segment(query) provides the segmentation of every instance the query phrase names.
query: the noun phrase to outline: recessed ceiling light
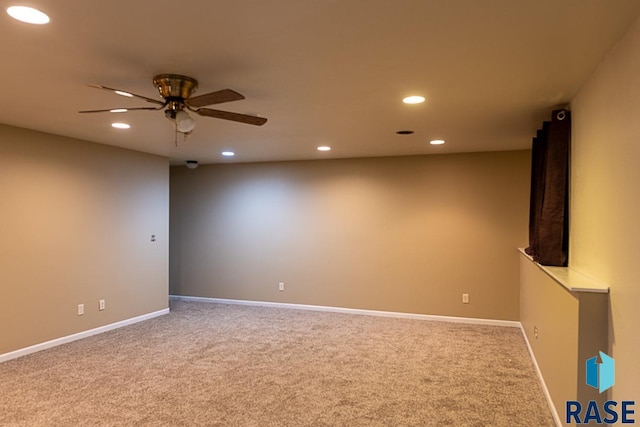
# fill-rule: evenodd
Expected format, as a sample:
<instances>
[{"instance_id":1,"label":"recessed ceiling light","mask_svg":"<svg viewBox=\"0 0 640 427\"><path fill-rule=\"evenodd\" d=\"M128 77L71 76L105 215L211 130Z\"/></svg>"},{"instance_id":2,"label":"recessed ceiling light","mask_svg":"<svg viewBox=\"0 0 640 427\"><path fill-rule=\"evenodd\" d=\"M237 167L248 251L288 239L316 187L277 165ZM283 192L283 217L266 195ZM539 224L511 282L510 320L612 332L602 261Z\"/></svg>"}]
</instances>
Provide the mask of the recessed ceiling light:
<instances>
[{"instance_id":1,"label":"recessed ceiling light","mask_svg":"<svg viewBox=\"0 0 640 427\"><path fill-rule=\"evenodd\" d=\"M22 6L12 6L7 9L7 13L13 18L20 21L31 24L35 24L40 25L49 23L50 21L49 17L44 13L36 9L30 7Z\"/></svg>"},{"instance_id":2,"label":"recessed ceiling light","mask_svg":"<svg viewBox=\"0 0 640 427\"><path fill-rule=\"evenodd\" d=\"M127 112L128 110L124 108L117 108L119 109L114 109L108 110L112 113L118 113Z\"/></svg>"},{"instance_id":3,"label":"recessed ceiling light","mask_svg":"<svg viewBox=\"0 0 640 427\"><path fill-rule=\"evenodd\" d=\"M134 96L130 93L123 91L119 90L115 90L114 92L119 95L128 97L132 97Z\"/></svg>"},{"instance_id":4,"label":"recessed ceiling light","mask_svg":"<svg viewBox=\"0 0 640 427\"><path fill-rule=\"evenodd\" d=\"M404 98L403 101L404 103L409 104L417 104L421 103L425 101L425 98L421 96L416 96L409 96Z\"/></svg>"},{"instance_id":5,"label":"recessed ceiling light","mask_svg":"<svg viewBox=\"0 0 640 427\"><path fill-rule=\"evenodd\" d=\"M445 143L445 140L437 139L435 140L431 140L430 143L432 145L441 145Z\"/></svg>"},{"instance_id":6,"label":"recessed ceiling light","mask_svg":"<svg viewBox=\"0 0 640 427\"><path fill-rule=\"evenodd\" d=\"M131 127L130 125L126 123L122 123L116 122L117 123L112 123L111 126L118 129L128 129Z\"/></svg>"},{"instance_id":7,"label":"recessed ceiling light","mask_svg":"<svg viewBox=\"0 0 640 427\"><path fill-rule=\"evenodd\" d=\"M330 151L331 149L331 147L327 146L321 146L317 147L317 150L320 151Z\"/></svg>"},{"instance_id":8,"label":"recessed ceiling light","mask_svg":"<svg viewBox=\"0 0 640 427\"><path fill-rule=\"evenodd\" d=\"M397 133L395 134L404 135L410 135L414 133L414 131L410 130L400 130L395 132Z\"/></svg>"},{"instance_id":9,"label":"recessed ceiling light","mask_svg":"<svg viewBox=\"0 0 640 427\"><path fill-rule=\"evenodd\" d=\"M221 154L226 157L231 157L235 156L235 153L231 151L223 151Z\"/></svg>"}]
</instances>

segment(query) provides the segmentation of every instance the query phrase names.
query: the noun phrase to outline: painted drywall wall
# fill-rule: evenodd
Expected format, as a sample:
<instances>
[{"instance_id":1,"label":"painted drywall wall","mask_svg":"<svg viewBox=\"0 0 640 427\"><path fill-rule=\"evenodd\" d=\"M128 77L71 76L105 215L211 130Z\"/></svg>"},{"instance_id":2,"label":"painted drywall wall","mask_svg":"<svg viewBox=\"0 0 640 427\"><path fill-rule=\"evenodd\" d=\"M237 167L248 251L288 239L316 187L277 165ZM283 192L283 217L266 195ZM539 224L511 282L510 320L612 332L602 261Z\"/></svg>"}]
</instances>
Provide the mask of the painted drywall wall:
<instances>
[{"instance_id":1,"label":"painted drywall wall","mask_svg":"<svg viewBox=\"0 0 640 427\"><path fill-rule=\"evenodd\" d=\"M616 362L616 383L612 390L612 398L619 400L634 400L640 403L640 334L637 329L640 324L640 272L638 268L640 257L640 189L640 54L640 21L637 21L605 58L571 103L573 121L570 211L570 266L610 286L610 351Z\"/></svg>"},{"instance_id":2,"label":"painted drywall wall","mask_svg":"<svg viewBox=\"0 0 640 427\"><path fill-rule=\"evenodd\" d=\"M508 320L518 320L518 254L515 248L525 243L527 238L530 151L268 163L204 165L193 171L179 165L171 168L171 196L170 293L180 295L294 303L414 313ZM461 304L462 293L470 293L470 304ZM285 291L278 291L278 282L285 282Z\"/></svg>"},{"instance_id":3,"label":"painted drywall wall","mask_svg":"<svg viewBox=\"0 0 640 427\"><path fill-rule=\"evenodd\" d=\"M522 254L520 276L521 293L520 320L558 414L564 420L564 407L566 400L575 400L577 396L578 367L577 363L579 340L579 301L577 295L572 294L537 267L535 263ZM537 328L538 334L534 333Z\"/></svg>"},{"instance_id":4,"label":"painted drywall wall","mask_svg":"<svg viewBox=\"0 0 640 427\"><path fill-rule=\"evenodd\" d=\"M167 308L168 304L168 204L169 168L167 159L137 152L6 126L0 124L0 199L0 354ZM77 304L85 304L85 315L77 316ZM99 299L106 299L106 310L98 311ZM157 242L149 242L152 234L157 234Z\"/></svg>"},{"instance_id":5,"label":"painted drywall wall","mask_svg":"<svg viewBox=\"0 0 640 427\"><path fill-rule=\"evenodd\" d=\"M609 398L609 393L601 393L585 384L586 367L585 362L607 346L608 293L570 291L544 271L529 256L522 254L520 262L520 320L554 405L559 421L565 423L565 404L567 400L577 400L581 402L596 401L601 405Z\"/></svg>"}]
</instances>

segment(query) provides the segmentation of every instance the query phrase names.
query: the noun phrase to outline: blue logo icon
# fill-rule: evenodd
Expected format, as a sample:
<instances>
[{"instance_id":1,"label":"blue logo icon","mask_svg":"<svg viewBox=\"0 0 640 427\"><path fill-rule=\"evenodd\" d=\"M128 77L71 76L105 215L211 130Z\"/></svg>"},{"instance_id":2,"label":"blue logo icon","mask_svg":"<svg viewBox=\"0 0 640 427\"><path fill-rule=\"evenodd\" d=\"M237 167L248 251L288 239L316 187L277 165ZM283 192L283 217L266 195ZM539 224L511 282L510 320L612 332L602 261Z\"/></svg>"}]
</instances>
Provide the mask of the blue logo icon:
<instances>
[{"instance_id":1,"label":"blue logo icon","mask_svg":"<svg viewBox=\"0 0 640 427\"><path fill-rule=\"evenodd\" d=\"M600 394L613 386L615 382L615 360L601 351L599 353L601 361L602 362L598 363L598 355L586 360L586 384L591 387L598 389Z\"/></svg>"}]
</instances>

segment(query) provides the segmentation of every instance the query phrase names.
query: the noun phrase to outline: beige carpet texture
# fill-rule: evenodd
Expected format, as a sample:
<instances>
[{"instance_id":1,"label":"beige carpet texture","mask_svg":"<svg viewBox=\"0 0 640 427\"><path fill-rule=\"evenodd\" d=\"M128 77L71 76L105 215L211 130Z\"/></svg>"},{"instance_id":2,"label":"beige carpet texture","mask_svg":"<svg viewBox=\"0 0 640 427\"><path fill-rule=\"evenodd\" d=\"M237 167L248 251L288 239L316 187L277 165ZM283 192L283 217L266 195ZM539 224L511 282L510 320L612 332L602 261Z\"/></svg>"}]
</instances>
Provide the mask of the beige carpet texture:
<instances>
[{"instance_id":1,"label":"beige carpet texture","mask_svg":"<svg viewBox=\"0 0 640 427\"><path fill-rule=\"evenodd\" d=\"M264 307L172 300L170 314L12 360L0 364L0 426L414 426L528 426L555 426L520 329L514 328Z\"/></svg>"}]
</instances>

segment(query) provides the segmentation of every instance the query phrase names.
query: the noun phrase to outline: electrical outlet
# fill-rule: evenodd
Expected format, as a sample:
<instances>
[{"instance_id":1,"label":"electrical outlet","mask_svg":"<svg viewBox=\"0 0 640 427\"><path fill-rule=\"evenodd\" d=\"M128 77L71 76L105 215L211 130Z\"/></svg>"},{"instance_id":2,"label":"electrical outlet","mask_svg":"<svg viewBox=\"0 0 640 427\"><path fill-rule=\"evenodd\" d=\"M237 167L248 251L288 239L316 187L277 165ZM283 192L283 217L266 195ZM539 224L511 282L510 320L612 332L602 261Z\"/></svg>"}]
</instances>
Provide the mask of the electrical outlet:
<instances>
[{"instance_id":1,"label":"electrical outlet","mask_svg":"<svg viewBox=\"0 0 640 427\"><path fill-rule=\"evenodd\" d=\"M100 300L99 301L99 309L100 311L105 310L105 301L106 300L102 299Z\"/></svg>"},{"instance_id":2,"label":"electrical outlet","mask_svg":"<svg viewBox=\"0 0 640 427\"><path fill-rule=\"evenodd\" d=\"M284 289L284 282L279 282L278 287L279 291L284 291L285 287Z\"/></svg>"},{"instance_id":3,"label":"electrical outlet","mask_svg":"<svg viewBox=\"0 0 640 427\"><path fill-rule=\"evenodd\" d=\"M534 325L534 336L537 340L538 336L538 330L537 326Z\"/></svg>"},{"instance_id":4,"label":"electrical outlet","mask_svg":"<svg viewBox=\"0 0 640 427\"><path fill-rule=\"evenodd\" d=\"M469 303L469 294L465 293L463 293L462 296L462 303L467 304Z\"/></svg>"},{"instance_id":5,"label":"electrical outlet","mask_svg":"<svg viewBox=\"0 0 640 427\"><path fill-rule=\"evenodd\" d=\"M77 314L80 315L84 315L84 304L78 304L77 309Z\"/></svg>"}]
</instances>

